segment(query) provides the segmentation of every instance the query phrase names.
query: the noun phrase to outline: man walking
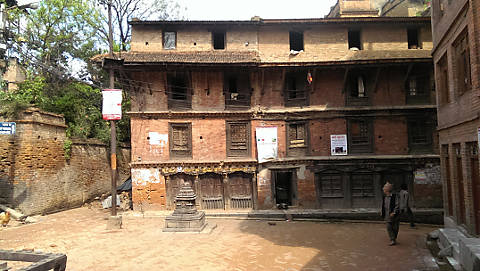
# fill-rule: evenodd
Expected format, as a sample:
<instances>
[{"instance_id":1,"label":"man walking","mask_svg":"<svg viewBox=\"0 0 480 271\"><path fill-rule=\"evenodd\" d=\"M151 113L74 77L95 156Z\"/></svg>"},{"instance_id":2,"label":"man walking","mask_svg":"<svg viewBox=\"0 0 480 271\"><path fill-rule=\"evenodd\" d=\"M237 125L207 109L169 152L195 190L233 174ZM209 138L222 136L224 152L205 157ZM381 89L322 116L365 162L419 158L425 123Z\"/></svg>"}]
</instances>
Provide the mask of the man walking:
<instances>
[{"instance_id":1,"label":"man walking","mask_svg":"<svg viewBox=\"0 0 480 271\"><path fill-rule=\"evenodd\" d=\"M387 230L391 243L388 245L392 246L396 244L396 240L398 235L399 227L399 211L400 213L399 205L399 201L397 195L392 193L392 185L388 182L383 186L384 197L383 195L381 214L385 222L386 222Z\"/></svg>"},{"instance_id":2,"label":"man walking","mask_svg":"<svg viewBox=\"0 0 480 271\"><path fill-rule=\"evenodd\" d=\"M402 183L400 192L399 193L399 203L400 213L402 217L406 216L407 217L409 222L410 222L410 227L413 228L415 227L413 213L410 207L409 195L407 185L404 183Z\"/></svg>"}]
</instances>

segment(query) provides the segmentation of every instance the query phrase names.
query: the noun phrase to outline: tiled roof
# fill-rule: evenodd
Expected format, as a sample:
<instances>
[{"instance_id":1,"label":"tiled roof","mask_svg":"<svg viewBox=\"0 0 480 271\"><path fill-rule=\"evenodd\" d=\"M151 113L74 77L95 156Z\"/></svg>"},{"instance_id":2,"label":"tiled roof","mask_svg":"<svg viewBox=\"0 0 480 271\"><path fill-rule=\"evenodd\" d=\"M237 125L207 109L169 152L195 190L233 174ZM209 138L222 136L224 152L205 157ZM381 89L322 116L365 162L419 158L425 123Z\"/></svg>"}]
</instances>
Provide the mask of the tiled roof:
<instances>
[{"instance_id":1,"label":"tiled roof","mask_svg":"<svg viewBox=\"0 0 480 271\"><path fill-rule=\"evenodd\" d=\"M196 52L124 52L120 54L116 54L114 58L123 59L125 63L159 63L192 64L254 64L259 62L258 54L253 51L238 52L234 51L198 51ZM107 53L102 55L97 55L91 59L95 62L101 62L103 58L109 57Z\"/></svg>"},{"instance_id":2,"label":"tiled roof","mask_svg":"<svg viewBox=\"0 0 480 271\"><path fill-rule=\"evenodd\" d=\"M187 52L125 52L115 55L115 59L123 59L125 64L196 64L216 65L228 64L251 65L274 65L278 64L289 65L297 65L302 64L306 65L325 64L333 65L345 63L380 62L387 62L391 61L395 62L405 60L420 60L431 59L431 54L430 50L413 49L411 50L370 50L348 51L344 56L336 57L330 57L327 59L313 57L311 61L304 58L296 60L294 58L287 62L280 60L262 60L256 51L249 51L241 52L235 51L231 52L225 51L209 51ZM91 58L95 62L101 62L103 58L108 58L108 54L102 54Z\"/></svg>"}]
</instances>

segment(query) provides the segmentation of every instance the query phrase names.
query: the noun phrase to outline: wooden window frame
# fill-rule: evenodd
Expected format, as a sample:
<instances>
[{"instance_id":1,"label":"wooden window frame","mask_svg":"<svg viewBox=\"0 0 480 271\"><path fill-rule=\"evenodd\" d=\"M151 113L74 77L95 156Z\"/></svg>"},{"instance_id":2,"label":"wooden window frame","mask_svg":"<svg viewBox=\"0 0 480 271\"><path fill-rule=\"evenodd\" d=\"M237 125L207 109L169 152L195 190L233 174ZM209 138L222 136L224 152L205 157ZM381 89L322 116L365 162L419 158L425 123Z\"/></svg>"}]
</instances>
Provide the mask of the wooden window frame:
<instances>
[{"instance_id":1,"label":"wooden window frame","mask_svg":"<svg viewBox=\"0 0 480 271\"><path fill-rule=\"evenodd\" d=\"M346 104L349 106L366 106L370 104L370 93L371 95L370 77L367 71L355 71L348 74L347 79L347 83L346 81L347 87ZM362 78L363 86L363 95L359 95L359 86L360 78Z\"/></svg>"},{"instance_id":2,"label":"wooden window frame","mask_svg":"<svg viewBox=\"0 0 480 271\"><path fill-rule=\"evenodd\" d=\"M177 47L177 32L175 31L163 31L162 34L162 48L165 50L175 50ZM175 44L173 48L166 48L165 45L165 33L174 33L175 40Z\"/></svg>"},{"instance_id":3,"label":"wooden window frame","mask_svg":"<svg viewBox=\"0 0 480 271\"><path fill-rule=\"evenodd\" d=\"M406 82L406 104L421 104L430 103L431 82L430 75L420 74L409 76ZM413 95L411 87L412 80L416 85L416 89Z\"/></svg>"},{"instance_id":4,"label":"wooden window frame","mask_svg":"<svg viewBox=\"0 0 480 271\"><path fill-rule=\"evenodd\" d=\"M181 110L186 110L191 109L192 105L191 103L192 99L192 95L191 82L190 77L188 72L173 72L167 73L166 80L167 78L167 84L166 89L167 87L168 105L168 109ZM174 92L176 87L182 87L177 85L178 80L182 80L184 85L185 85L186 91L185 95L187 99L175 99L174 97L175 93Z\"/></svg>"},{"instance_id":5,"label":"wooden window frame","mask_svg":"<svg viewBox=\"0 0 480 271\"><path fill-rule=\"evenodd\" d=\"M427 152L431 152L433 149L433 121L427 118L422 118L416 117L418 118L409 118L407 121L408 140L409 150L410 153ZM418 129L422 130L425 138L425 142L415 142L415 137L422 133L418 133Z\"/></svg>"},{"instance_id":6,"label":"wooden window frame","mask_svg":"<svg viewBox=\"0 0 480 271\"><path fill-rule=\"evenodd\" d=\"M307 71L299 71L297 72L286 72L284 80L284 98L285 106L288 107L308 106L309 102L309 94L307 82ZM292 82L294 83L296 89L289 89ZM295 93L295 96L304 96L302 97L297 97L291 98L291 93Z\"/></svg>"},{"instance_id":7,"label":"wooden window frame","mask_svg":"<svg viewBox=\"0 0 480 271\"><path fill-rule=\"evenodd\" d=\"M309 127L308 122L301 122L295 121L297 122L287 122L286 125L287 156L293 157L304 156L308 155L309 145ZM303 125L304 127L304 135L305 133L304 145L303 147L297 146L292 146L292 143L290 139L290 133L293 129L293 125L297 126L299 125Z\"/></svg>"},{"instance_id":8,"label":"wooden window frame","mask_svg":"<svg viewBox=\"0 0 480 271\"><path fill-rule=\"evenodd\" d=\"M471 66L470 45L469 40L468 29L465 29L457 38L453 44L453 49L455 61L454 60L455 68L455 80L457 92L457 96L461 96L468 91L472 89Z\"/></svg>"},{"instance_id":9,"label":"wooden window frame","mask_svg":"<svg viewBox=\"0 0 480 271\"><path fill-rule=\"evenodd\" d=\"M235 110L248 109L251 107L251 96L252 92L251 87L250 76L248 72L224 72L223 76L225 101L225 109L231 110ZM237 88L237 92L233 92L230 88L230 79L235 77ZM240 87L240 80L246 80L247 82L244 87ZM237 93L238 99L233 99L232 93Z\"/></svg>"},{"instance_id":10,"label":"wooden window frame","mask_svg":"<svg viewBox=\"0 0 480 271\"><path fill-rule=\"evenodd\" d=\"M352 173L350 178L351 182L351 193L352 197L360 198L369 197L375 197L375 175L372 173ZM360 189L356 188L355 184L359 179L363 182ZM368 179L369 183L371 180L371 188L365 186L365 182L364 182L367 178L368 175ZM355 190L360 190L360 193L355 193ZM366 194L365 191L369 191Z\"/></svg>"},{"instance_id":11,"label":"wooden window frame","mask_svg":"<svg viewBox=\"0 0 480 271\"><path fill-rule=\"evenodd\" d=\"M169 153L171 158L192 158L192 124L190 123L169 123ZM175 127L179 127L186 128L188 134L186 135L188 136L187 140L188 150L184 151L179 151L173 150L174 140L174 131Z\"/></svg>"},{"instance_id":12,"label":"wooden window frame","mask_svg":"<svg viewBox=\"0 0 480 271\"><path fill-rule=\"evenodd\" d=\"M226 134L227 138L226 147L227 157L250 157L251 155L251 125L249 121L227 121L226 124ZM232 125L245 125L246 127L246 149L243 151L236 151L231 149L232 147Z\"/></svg>"},{"instance_id":13,"label":"wooden window frame","mask_svg":"<svg viewBox=\"0 0 480 271\"><path fill-rule=\"evenodd\" d=\"M436 64L436 68L438 72L437 78L438 84L437 89L438 87L439 97L439 104L442 105L447 104L451 102L450 85L449 77L448 56L447 52L444 53L444 54L439 60Z\"/></svg>"},{"instance_id":14,"label":"wooden window frame","mask_svg":"<svg viewBox=\"0 0 480 271\"><path fill-rule=\"evenodd\" d=\"M368 119L348 119L347 124L348 144L349 154L356 154L373 153L374 147L374 139L373 141L374 133L374 127L372 119L366 118ZM352 133L352 127L353 123L364 123L366 126L368 134L366 137L367 139L367 143L361 144L353 142L354 140Z\"/></svg>"},{"instance_id":15,"label":"wooden window frame","mask_svg":"<svg viewBox=\"0 0 480 271\"><path fill-rule=\"evenodd\" d=\"M345 196L344 183L343 176L340 172L338 173L316 173L317 183L319 186L317 191L319 192L319 197L322 198L344 198ZM335 185L338 187L339 185L339 189L335 188L324 189L324 180L329 177L333 177L338 178L338 180L334 180L339 182L339 183ZM332 191L339 191L336 193L332 193ZM330 178L330 183L331 185L332 181Z\"/></svg>"}]
</instances>

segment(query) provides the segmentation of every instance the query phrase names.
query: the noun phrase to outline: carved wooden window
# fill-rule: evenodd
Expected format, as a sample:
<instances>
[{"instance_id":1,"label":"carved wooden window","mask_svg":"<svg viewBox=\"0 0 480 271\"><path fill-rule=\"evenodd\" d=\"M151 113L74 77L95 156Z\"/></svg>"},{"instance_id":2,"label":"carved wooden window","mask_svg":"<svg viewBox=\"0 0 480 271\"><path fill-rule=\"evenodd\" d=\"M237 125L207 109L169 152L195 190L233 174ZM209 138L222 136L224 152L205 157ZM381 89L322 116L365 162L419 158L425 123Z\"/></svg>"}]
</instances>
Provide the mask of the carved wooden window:
<instances>
[{"instance_id":1,"label":"carved wooden window","mask_svg":"<svg viewBox=\"0 0 480 271\"><path fill-rule=\"evenodd\" d=\"M406 83L407 95L407 103L409 104L430 103L430 77L426 70L421 70L417 73L409 77Z\"/></svg>"},{"instance_id":2,"label":"carved wooden window","mask_svg":"<svg viewBox=\"0 0 480 271\"><path fill-rule=\"evenodd\" d=\"M227 122L227 156L232 157L245 157L250 155L250 126L248 122Z\"/></svg>"},{"instance_id":3,"label":"carved wooden window","mask_svg":"<svg viewBox=\"0 0 480 271\"><path fill-rule=\"evenodd\" d=\"M409 142L410 152L427 151L431 151L432 147L432 137L433 131L432 126L433 126L431 121L425 118L413 118L408 120L407 129L408 127L408 136Z\"/></svg>"},{"instance_id":4,"label":"carved wooden window","mask_svg":"<svg viewBox=\"0 0 480 271\"><path fill-rule=\"evenodd\" d=\"M308 140L308 131L307 124L303 122L297 123L291 123L287 125L287 133L288 137L287 142L288 150L287 154L290 156L301 156L307 154Z\"/></svg>"},{"instance_id":5,"label":"carved wooden window","mask_svg":"<svg viewBox=\"0 0 480 271\"><path fill-rule=\"evenodd\" d=\"M373 151L373 124L371 120L367 119L354 119L348 121L348 134L349 148L351 153L369 153Z\"/></svg>"},{"instance_id":6,"label":"carved wooden window","mask_svg":"<svg viewBox=\"0 0 480 271\"><path fill-rule=\"evenodd\" d=\"M466 30L454 44L455 50L456 79L457 83L458 95L461 95L467 91L471 89L471 77L470 58L469 43L468 38L468 34Z\"/></svg>"},{"instance_id":7,"label":"carved wooden window","mask_svg":"<svg viewBox=\"0 0 480 271\"><path fill-rule=\"evenodd\" d=\"M373 197L375 196L374 185L374 178L373 174L354 174L351 176L352 186L352 196L355 197Z\"/></svg>"},{"instance_id":8,"label":"carved wooden window","mask_svg":"<svg viewBox=\"0 0 480 271\"><path fill-rule=\"evenodd\" d=\"M169 109L180 109L178 110L187 109L191 109L191 90L189 82L189 77L187 73L178 72L168 73L167 78L168 104Z\"/></svg>"},{"instance_id":9,"label":"carved wooden window","mask_svg":"<svg viewBox=\"0 0 480 271\"><path fill-rule=\"evenodd\" d=\"M176 32L169 31L165 31L164 33L163 31L163 48L166 49L175 49L176 47Z\"/></svg>"},{"instance_id":10,"label":"carved wooden window","mask_svg":"<svg viewBox=\"0 0 480 271\"><path fill-rule=\"evenodd\" d=\"M307 72L290 72L285 75L285 89L284 93L285 99L285 106L304 106L308 104L308 100L307 81Z\"/></svg>"},{"instance_id":11,"label":"carved wooden window","mask_svg":"<svg viewBox=\"0 0 480 271\"><path fill-rule=\"evenodd\" d=\"M170 123L169 132L169 137L170 157L192 157L192 140L191 123Z\"/></svg>"},{"instance_id":12,"label":"carved wooden window","mask_svg":"<svg viewBox=\"0 0 480 271\"><path fill-rule=\"evenodd\" d=\"M342 176L339 174L320 174L319 177L320 183L319 181L320 188L319 186L320 196L323 197L343 197L344 195L343 184Z\"/></svg>"},{"instance_id":13,"label":"carved wooden window","mask_svg":"<svg viewBox=\"0 0 480 271\"><path fill-rule=\"evenodd\" d=\"M251 91L249 74L246 72L234 72L229 73L224 73L224 83L225 105L225 109L249 109L251 104Z\"/></svg>"}]
</instances>

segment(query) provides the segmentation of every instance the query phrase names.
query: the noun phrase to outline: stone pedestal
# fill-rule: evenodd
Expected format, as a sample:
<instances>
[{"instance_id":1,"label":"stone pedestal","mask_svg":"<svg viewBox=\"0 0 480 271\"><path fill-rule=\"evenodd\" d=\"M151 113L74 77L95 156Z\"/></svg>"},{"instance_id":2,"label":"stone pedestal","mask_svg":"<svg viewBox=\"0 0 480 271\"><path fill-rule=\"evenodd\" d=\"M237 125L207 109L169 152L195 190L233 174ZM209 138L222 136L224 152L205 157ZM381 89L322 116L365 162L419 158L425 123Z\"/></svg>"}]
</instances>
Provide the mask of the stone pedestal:
<instances>
[{"instance_id":1,"label":"stone pedestal","mask_svg":"<svg viewBox=\"0 0 480 271\"><path fill-rule=\"evenodd\" d=\"M165 228L162 230L165 232L200 232L204 229L207 224L205 221L205 212L198 212L195 205L196 195L191 186L189 182L185 182L176 197L175 202L175 209L173 213L165 219Z\"/></svg>"},{"instance_id":2,"label":"stone pedestal","mask_svg":"<svg viewBox=\"0 0 480 271\"><path fill-rule=\"evenodd\" d=\"M122 216L118 215L116 216L109 216L107 222L107 230L121 229L122 227Z\"/></svg>"}]
</instances>

